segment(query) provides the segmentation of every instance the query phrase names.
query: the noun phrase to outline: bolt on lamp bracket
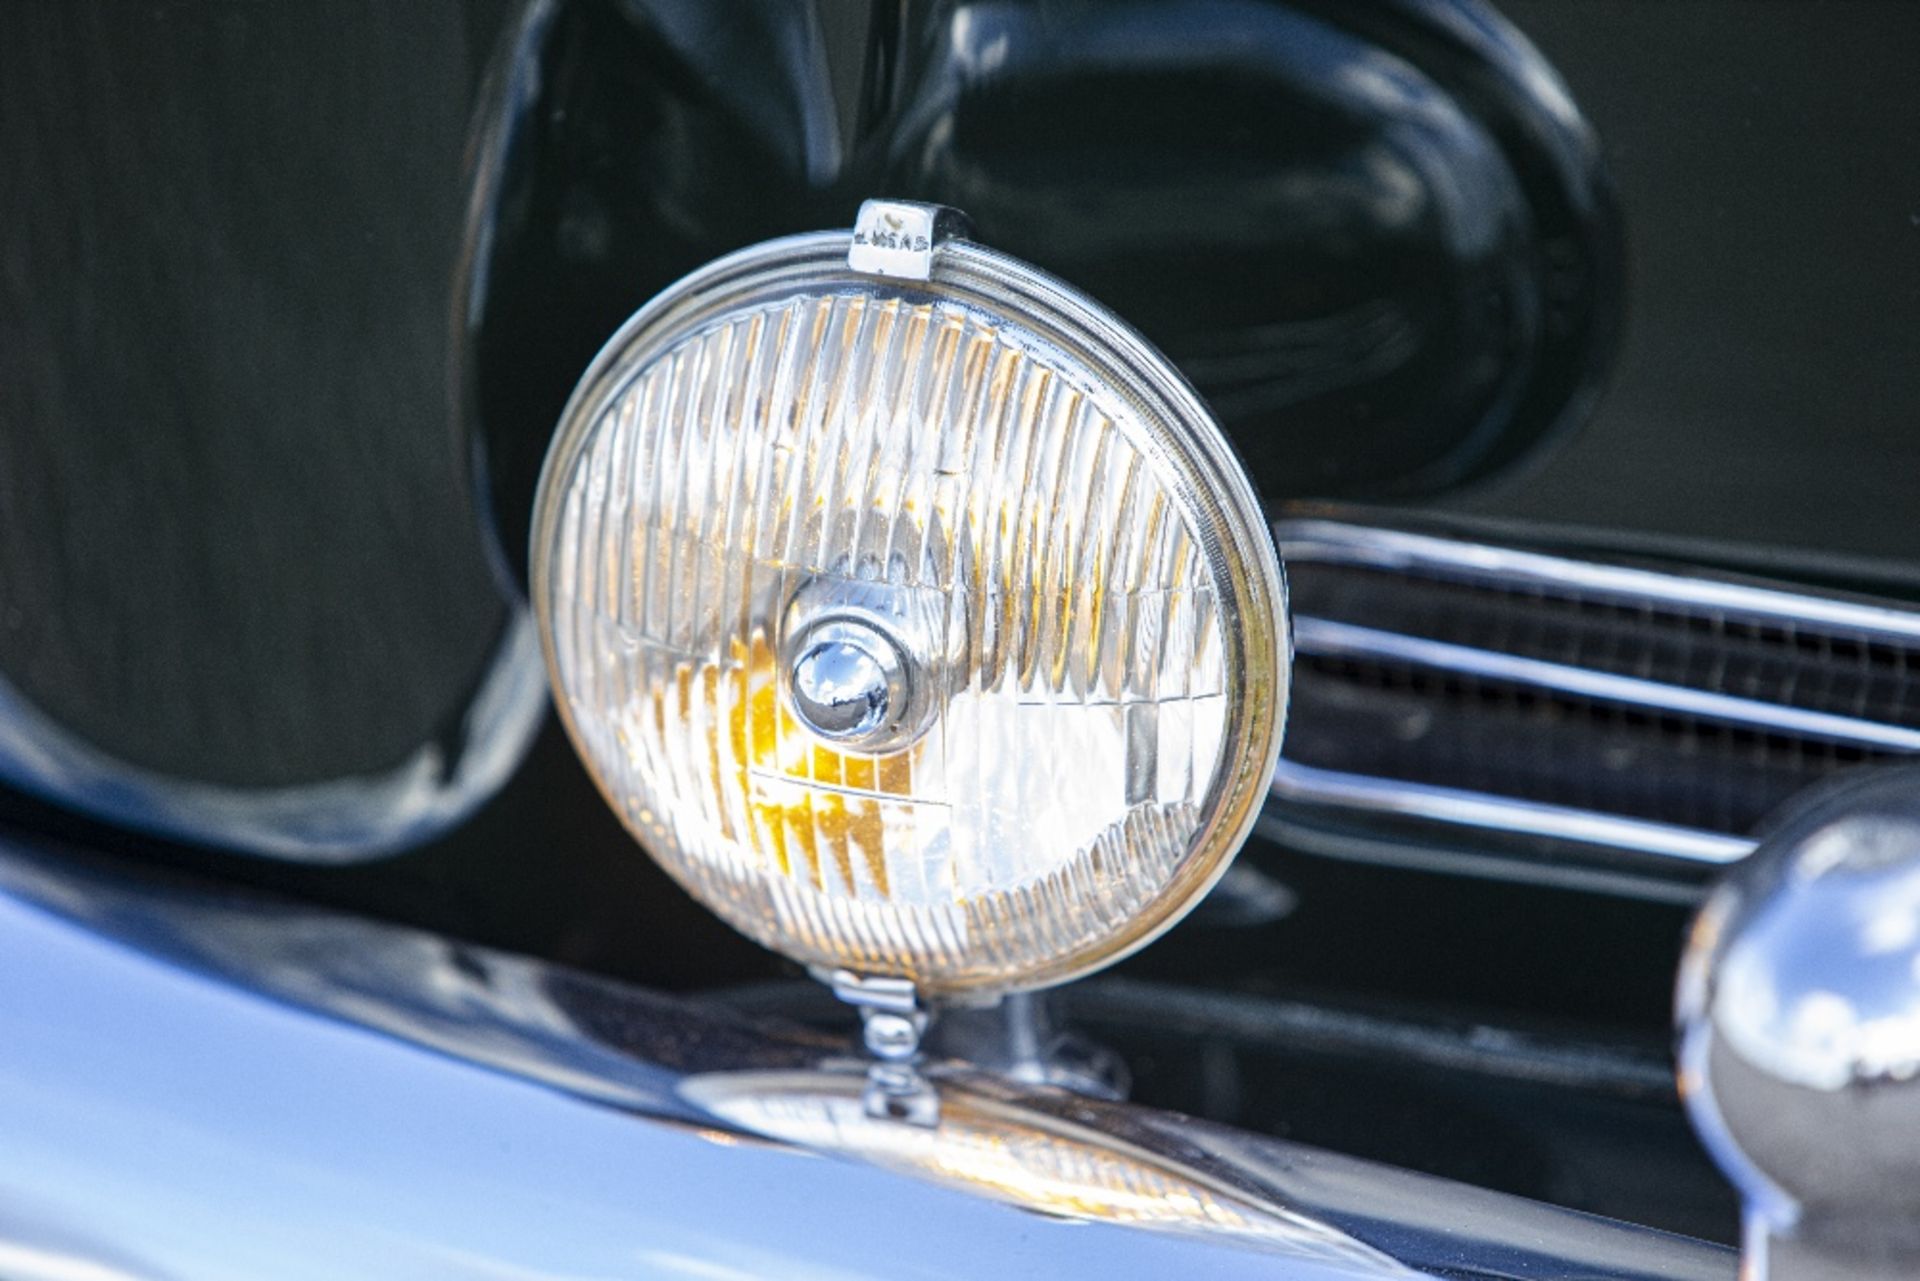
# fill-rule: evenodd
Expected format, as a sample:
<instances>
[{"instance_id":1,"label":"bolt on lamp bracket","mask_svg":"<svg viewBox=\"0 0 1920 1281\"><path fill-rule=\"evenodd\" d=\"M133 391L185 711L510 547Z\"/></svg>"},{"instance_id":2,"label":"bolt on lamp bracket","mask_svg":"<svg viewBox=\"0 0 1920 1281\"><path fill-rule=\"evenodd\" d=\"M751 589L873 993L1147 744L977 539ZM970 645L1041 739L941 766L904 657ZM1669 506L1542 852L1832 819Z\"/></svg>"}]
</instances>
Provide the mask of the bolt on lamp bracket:
<instances>
[{"instance_id":1,"label":"bolt on lamp bracket","mask_svg":"<svg viewBox=\"0 0 1920 1281\"><path fill-rule=\"evenodd\" d=\"M936 1126L939 1119L939 1097L933 1085L919 1070L923 1038L933 1015L921 1002L915 984L909 979L865 976L839 969L828 977L834 995L857 1010L862 1020L864 1046L872 1057L862 1101L868 1116L926 1127Z\"/></svg>"}]
</instances>

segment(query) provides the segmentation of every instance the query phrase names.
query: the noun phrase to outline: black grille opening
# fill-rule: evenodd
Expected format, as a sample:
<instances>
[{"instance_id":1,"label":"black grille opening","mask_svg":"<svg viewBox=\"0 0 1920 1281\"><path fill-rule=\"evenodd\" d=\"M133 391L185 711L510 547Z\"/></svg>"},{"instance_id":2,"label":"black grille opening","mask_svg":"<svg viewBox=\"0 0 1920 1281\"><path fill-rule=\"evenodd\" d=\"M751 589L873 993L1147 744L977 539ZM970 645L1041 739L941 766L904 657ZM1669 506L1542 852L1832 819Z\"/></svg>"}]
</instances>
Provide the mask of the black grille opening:
<instances>
[{"instance_id":1,"label":"black grille opening","mask_svg":"<svg viewBox=\"0 0 1920 1281\"><path fill-rule=\"evenodd\" d=\"M1303 655L1297 661L1286 757L1308 766L1724 832L1748 833L1783 799L1837 771L1893 756L1847 744L1774 733L1390 662Z\"/></svg>"},{"instance_id":2,"label":"black grille opening","mask_svg":"<svg viewBox=\"0 0 1920 1281\"><path fill-rule=\"evenodd\" d=\"M1537 585L1447 581L1429 573L1385 571L1368 567L1301 563L1289 565L1293 608L1296 616L1334 620L1475 648L1815 711L1920 727L1920 649L1804 624L1770 623L1664 602L1605 599L1569 592L1549 594Z\"/></svg>"}]
</instances>

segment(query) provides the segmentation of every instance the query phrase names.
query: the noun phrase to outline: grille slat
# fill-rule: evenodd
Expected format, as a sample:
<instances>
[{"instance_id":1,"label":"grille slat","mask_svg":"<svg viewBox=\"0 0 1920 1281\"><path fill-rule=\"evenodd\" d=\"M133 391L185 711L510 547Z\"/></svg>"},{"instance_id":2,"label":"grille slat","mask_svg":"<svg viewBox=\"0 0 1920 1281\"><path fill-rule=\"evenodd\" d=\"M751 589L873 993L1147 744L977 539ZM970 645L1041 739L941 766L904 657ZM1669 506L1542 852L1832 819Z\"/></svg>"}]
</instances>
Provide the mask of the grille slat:
<instances>
[{"instance_id":1,"label":"grille slat","mask_svg":"<svg viewBox=\"0 0 1920 1281\"><path fill-rule=\"evenodd\" d=\"M1763 818L1789 796L1840 771L1920 753L1920 613L1903 604L1794 589L1699 571L1609 564L1432 535L1316 520L1282 522L1275 531L1289 569L1297 651L1291 720L1270 814L1296 835L1339 830L1344 842L1373 840L1370 858L1425 841L1418 861L1436 862L1425 828L1440 827L1476 871L1501 858L1620 871L1670 887L1744 853Z\"/></svg>"}]
</instances>

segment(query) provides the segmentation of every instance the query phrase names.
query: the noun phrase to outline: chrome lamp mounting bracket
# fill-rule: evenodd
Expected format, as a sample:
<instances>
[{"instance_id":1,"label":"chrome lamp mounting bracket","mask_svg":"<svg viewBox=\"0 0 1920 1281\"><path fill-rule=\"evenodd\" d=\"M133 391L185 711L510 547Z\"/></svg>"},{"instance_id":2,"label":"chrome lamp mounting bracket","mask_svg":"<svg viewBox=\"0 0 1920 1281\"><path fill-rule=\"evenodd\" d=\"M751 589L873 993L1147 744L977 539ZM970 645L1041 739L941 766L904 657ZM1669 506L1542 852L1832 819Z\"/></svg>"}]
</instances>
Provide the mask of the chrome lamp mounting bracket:
<instances>
[{"instance_id":1,"label":"chrome lamp mounting bracket","mask_svg":"<svg viewBox=\"0 0 1920 1281\"><path fill-rule=\"evenodd\" d=\"M928 1127L938 1125L939 1097L932 1084L919 1070L923 1040L933 1014L922 1002L914 982L901 978L865 976L839 969L827 977L834 995L857 1010L862 1022L862 1042L872 1058L862 1099L868 1116Z\"/></svg>"}]
</instances>

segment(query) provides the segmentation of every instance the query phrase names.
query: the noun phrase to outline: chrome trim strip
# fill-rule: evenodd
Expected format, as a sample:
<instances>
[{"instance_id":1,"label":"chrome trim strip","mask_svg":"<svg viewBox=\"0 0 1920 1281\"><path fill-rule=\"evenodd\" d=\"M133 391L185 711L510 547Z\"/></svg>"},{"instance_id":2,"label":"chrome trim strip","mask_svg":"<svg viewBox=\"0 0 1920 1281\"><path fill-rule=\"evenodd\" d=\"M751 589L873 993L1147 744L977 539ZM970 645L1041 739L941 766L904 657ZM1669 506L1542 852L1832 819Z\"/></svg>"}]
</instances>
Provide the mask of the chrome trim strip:
<instances>
[{"instance_id":1,"label":"chrome trim strip","mask_svg":"<svg viewBox=\"0 0 1920 1281\"><path fill-rule=\"evenodd\" d=\"M1553 591L1637 602L1649 599L1670 604L1683 613L1719 612L1758 624L1814 625L1859 638L1880 638L1903 644L1920 642L1920 612L1824 596L1806 595L1711 577L1672 574L1315 518L1277 521L1273 532L1285 560L1404 571L1427 571L1472 581L1535 586Z\"/></svg>"},{"instance_id":2,"label":"chrome trim strip","mask_svg":"<svg viewBox=\"0 0 1920 1281\"><path fill-rule=\"evenodd\" d=\"M1753 850L1755 842L1747 838L1489 794L1320 769L1283 759L1274 777L1271 794L1285 800L1345 808L1577 843L1709 865L1722 865L1738 861Z\"/></svg>"},{"instance_id":3,"label":"chrome trim strip","mask_svg":"<svg viewBox=\"0 0 1920 1281\"><path fill-rule=\"evenodd\" d=\"M1559 692L1599 701L1653 709L1729 725L1892 751L1920 752L1920 730L1700 690L1328 620L1304 617L1295 621L1295 642L1300 653L1334 657L1378 658L1515 685Z\"/></svg>"},{"instance_id":4,"label":"chrome trim strip","mask_svg":"<svg viewBox=\"0 0 1920 1281\"><path fill-rule=\"evenodd\" d=\"M1920 611L1834 596L1806 594L1724 578L1615 565L1459 539L1314 517L1276 521L1273 532L1285 562L1356 567L1425 577L1438 581L1536 590L1550 599L1598 600L1667 609L1680 616L1716 615L1758 625L1920 648ZM1884 751L1920 752L1920 729L1786 706L1323 619L1295 619L1295 643L1303 654L1377 658L1737 726ZM1280 800L1537 839L1671 862L1672 873L1736 862L1755 846L1747 837L1478 792L1310 767L1282 758L1269 793ZM1531 864L1523 853L1492 855L1495 866ZM1487 859L1480 859L1476 873L1487 874Z\"/></svg>"}]
</instances>

